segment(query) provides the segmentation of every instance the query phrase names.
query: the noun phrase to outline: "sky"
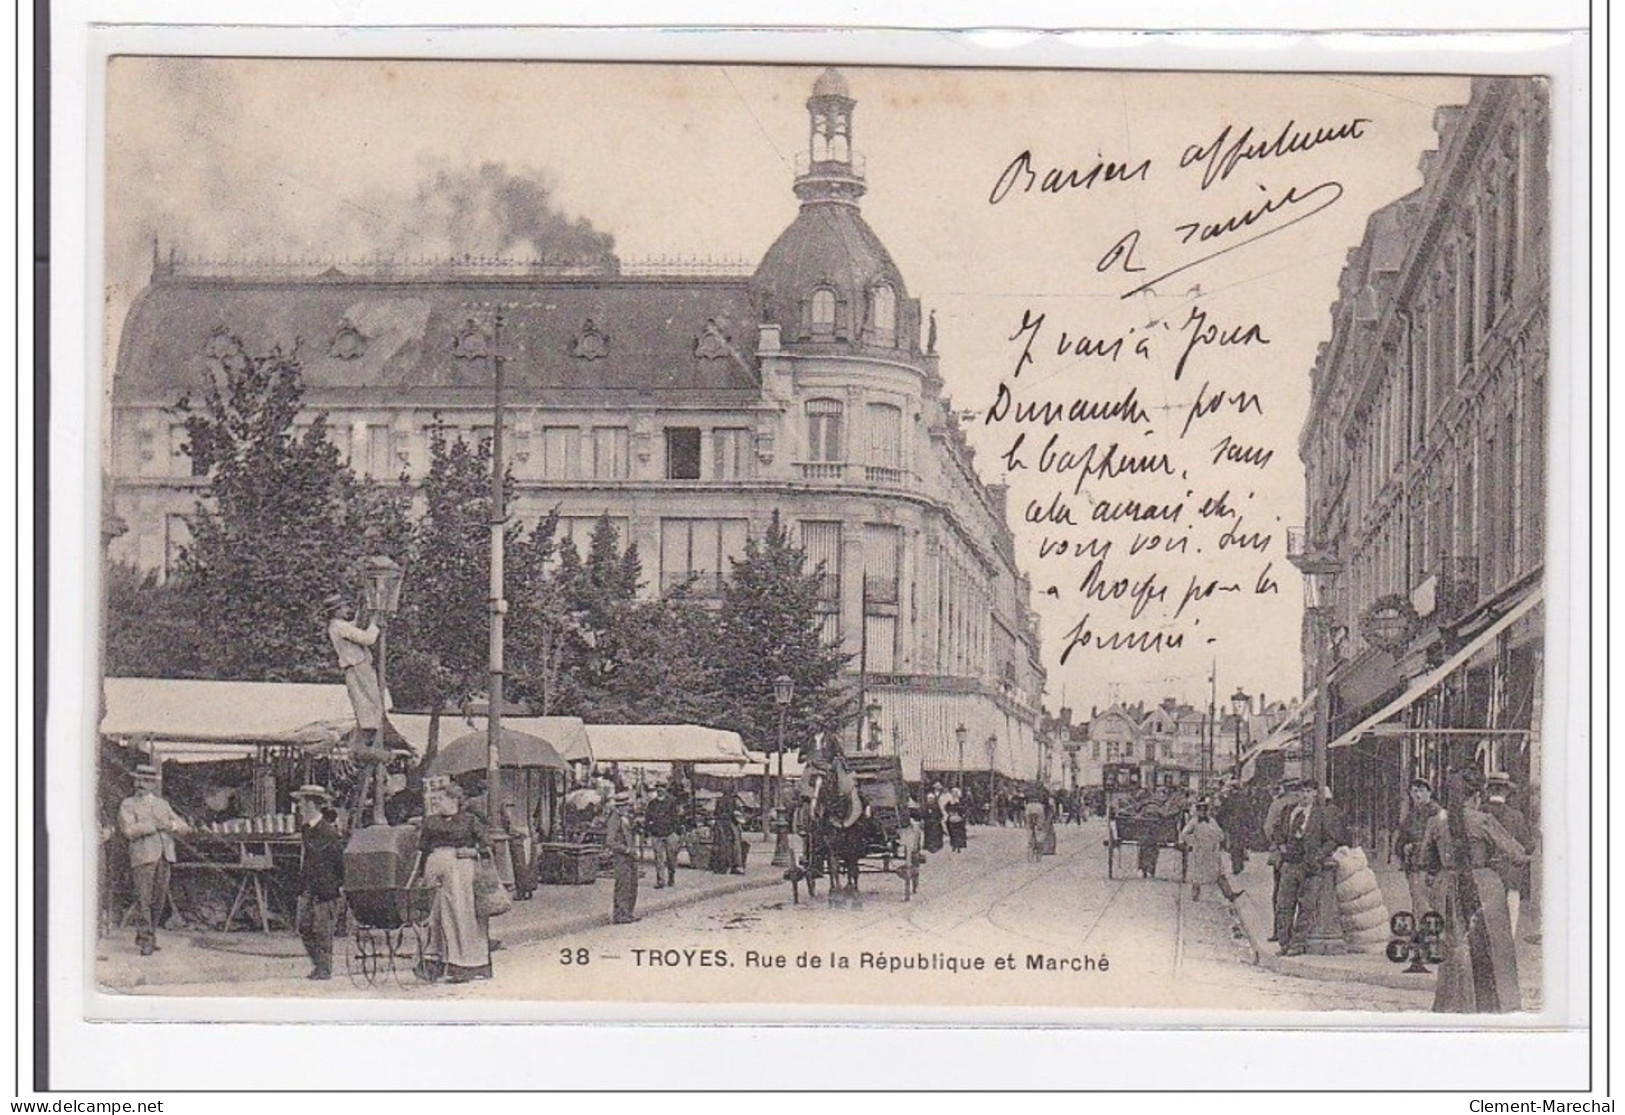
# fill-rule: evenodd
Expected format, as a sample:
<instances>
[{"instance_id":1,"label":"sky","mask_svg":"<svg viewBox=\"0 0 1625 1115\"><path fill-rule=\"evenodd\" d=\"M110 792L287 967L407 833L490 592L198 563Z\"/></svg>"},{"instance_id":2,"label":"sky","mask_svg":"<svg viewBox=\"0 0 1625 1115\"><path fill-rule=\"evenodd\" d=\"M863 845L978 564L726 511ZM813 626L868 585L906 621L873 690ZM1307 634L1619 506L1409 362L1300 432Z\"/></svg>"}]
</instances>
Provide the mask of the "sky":
<instances>
[{"instance_id":1,"label":"sky","mask_svg":"<svg viewBox=\"0 0 1625 1115\"><path fill-rule=\"evenodd\" d=\"M854 147L866 160L865 218L894 256L911 295L936 312L942 373L985 481L1007 483L1019 562L1031 573L1049 675L1047 704L1085 710L1112 700L1225 699L1235 689L1287 700L1302 692L1300 576L1285 561L1285 529L1303 522L1303 478L1297 448L1317 346L1328 339L1340 272L1372 212L1417 189L1438 106L1466 102L1466 78L977 70L842 67L856 101ZM781 66L115 58L110 65L106 150L106 368L127 306L148 280L153 250L206 258L322 260L532 254L534 236L610 234L621 258L697 257L754 263L796 214L792 161L807 145L806 99L819 69ZM1047 402L1059 404L1055 422L1029 408Z\"/></svg>"}]
</instances>

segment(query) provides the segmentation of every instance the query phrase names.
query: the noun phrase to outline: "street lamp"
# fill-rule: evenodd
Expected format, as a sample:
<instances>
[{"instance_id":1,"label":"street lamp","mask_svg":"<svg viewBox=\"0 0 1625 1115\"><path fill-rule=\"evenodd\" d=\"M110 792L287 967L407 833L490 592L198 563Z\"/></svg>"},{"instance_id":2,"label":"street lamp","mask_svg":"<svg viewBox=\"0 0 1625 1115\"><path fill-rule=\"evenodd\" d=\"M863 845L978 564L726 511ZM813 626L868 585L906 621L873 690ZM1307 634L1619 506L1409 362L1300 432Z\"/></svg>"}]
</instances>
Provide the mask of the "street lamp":
<instances>
[{"instance_id":1,"label":"street lamp","mask_svg":"<svg viewBox=\"0 0 1625 1115\"><path fill-rule=\"evenodd\" d=\"M504 546L506 519L504 480L505 364L507 358L502 349L501 332L505 321L501 313L478 310L470 315L454 340L453 354L462 359L490 361L493 375L493 426L491 442L489 612L486 817L493 820L497 817L501 723L504 686L504 618L508 607L504 595Z\"/></svg>"},{"instance_id":2,"label":"street lamp","mask_svg":"<svg viewBox=\"0 0 1625 1115\"><path fill-rule=\"evenodd\" d=\"M955 731L955 735L958 747L958 788L963 791L965 766L965 748L968 735L968 730L965 724L960 723Z\"/></svg>"},{"instance_id":3,"label":"street lamp","mask_svg":"<svg viewBox=\"0 0 1625 1115\"><path fill-rule=\"evenodd\" d=\"M985 744L988 761L987 793L989 802L993 799L995 779L994 770L998 739L996 733L990 733Z\"/></svg>"},{"instance_id":4,"label":"street lamp","mask_svg":"<svg viewBox=\"0 0 1625 1115\"><path fill-rule=\"evenodd\" d=\"M778 749L777 754L778 772L772 798L774 804L779 803L783 797L785 733L787 711L794 695L794 682L790 676L781 674L774 680L774 700L778 710ZM788 829L785 825L777 834L772 862L772 866L789 866L791 858ZM764 817L768 816L768 805L764 801Z\"/></svg>"},{"instance_id":5,"label":"street lamp","mask_svg":"<svg viewBox=\"0 0 1625 1115\"><path fill-rule=\"evenodd\" d=\"M870 702L865 707L865 713L868 724L866 750L878 751L880 746L881 725L878 719L883 707L877 702Z\"/></svg>"},{"instance_id":6,"label":"street lamp","mask_svg":"<svg viewBox=\"0 0 1625 1115\"><path fill-rule=\"evenodd\" d=\"M1235 715L1235 760L1234 779L1239 783L1241 772L1241 740L1243 719L1251 713L1251 697L1238 687L1237 691L1231 697L1232 704Z\"/></svg>"},{"instance_id":7,"label":"street lamp","mask_svg":"<svg viewBox=\"0 0 1625 1115\"><path fill-rule=\"evenodd\" d=\"M377 668L380 697L384 707L384 714L375 744L381 753L386 747L385 734L382 723L387 721L387 637L389 621L397 613L404 574L402 568L386 555L375 555L364 560L363 567L363 601L368 613L379 625ZM380 754L374 774L375 784L373 799L372 824L379 825L386 823L384 804L388 779L387 763Z\"/></svg>"}]
</instances>

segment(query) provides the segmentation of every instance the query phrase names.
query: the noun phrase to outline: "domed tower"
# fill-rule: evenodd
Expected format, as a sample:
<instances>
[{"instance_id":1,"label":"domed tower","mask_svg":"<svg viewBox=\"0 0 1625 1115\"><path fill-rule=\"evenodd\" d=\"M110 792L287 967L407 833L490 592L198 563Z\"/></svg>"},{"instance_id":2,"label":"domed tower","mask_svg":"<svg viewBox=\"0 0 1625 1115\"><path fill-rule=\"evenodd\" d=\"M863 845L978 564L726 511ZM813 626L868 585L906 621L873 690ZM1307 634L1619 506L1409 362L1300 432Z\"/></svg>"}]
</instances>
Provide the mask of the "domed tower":
<instances>
[{"instance_id":1,"label":"domed tower","mask_svg":"<svg viewBox=\"0 0 1625 1115\"><path fill-rule=\"evenodd\" d=\"M786 347L811 346L819 351L860 348L915 354L918 348L919 304L908 299L902 276L881 241L862 218L858 202L866 191L863 162L853 148L853 114L856 103L843 76L831 67L819 77L808 100L809 126L808 149L797 158L794 191L802 203L798 216L766 252L750 285L764 322L777 324Z\"/></svg>"}]
</instances>

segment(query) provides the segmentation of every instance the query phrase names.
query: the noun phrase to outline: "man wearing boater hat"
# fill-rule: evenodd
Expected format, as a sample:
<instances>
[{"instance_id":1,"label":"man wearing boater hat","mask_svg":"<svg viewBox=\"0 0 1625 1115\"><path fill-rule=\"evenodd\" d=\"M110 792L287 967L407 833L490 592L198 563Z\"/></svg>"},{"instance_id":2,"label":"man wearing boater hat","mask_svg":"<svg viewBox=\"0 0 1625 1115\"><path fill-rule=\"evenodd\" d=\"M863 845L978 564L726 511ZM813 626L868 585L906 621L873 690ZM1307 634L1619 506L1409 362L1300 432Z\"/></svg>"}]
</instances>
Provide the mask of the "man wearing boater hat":
<instances>
[{"instance_id":1,"label":"man wearing boater hat","mask_svg":"<svg viewBox=\"0 0 1625 1115\"><path fill-rule=\"evenodd\" d=\"M638 885L638 851L629 812L631 800L630 792L621 791L613 794L610 800L606 829L606 848L612 855L614 876L613 915L612 919L615 924L627 924L639 920L635 913Z\"/></svg>"},{"instance_id":2,"label":"man wearing boater hat","mask_svg":"<svg viewBox=\"0 0 1625 1115\"><path fill-rule=\"evenodd\" d=\"M333 940L343 879L343 840L335 825L324 816L329 796L323 786L307 784L299 788L293 795L298 804L301 838L300 890L297 901L295 924L313 968L306 978L313 980L328 980L332 974Z\"/></svg>"},{"instance_id":3,"label":"man wearing boater hat","mask_svg":"<svg viewBox=\"0 0 1625 1115\"><path fill-rule=\"evenodd\" d=\"M129 845L129 855L136 894L138 916L136 942L141 954L146 957L158 950L156 931L169 900L170 869L176 858L174 835L189 832L191 828L158 793L159 771L152 764L140 764L133 773L134 792L121 803L119 810L119 828Z\"/></svg>"}]
</instances>

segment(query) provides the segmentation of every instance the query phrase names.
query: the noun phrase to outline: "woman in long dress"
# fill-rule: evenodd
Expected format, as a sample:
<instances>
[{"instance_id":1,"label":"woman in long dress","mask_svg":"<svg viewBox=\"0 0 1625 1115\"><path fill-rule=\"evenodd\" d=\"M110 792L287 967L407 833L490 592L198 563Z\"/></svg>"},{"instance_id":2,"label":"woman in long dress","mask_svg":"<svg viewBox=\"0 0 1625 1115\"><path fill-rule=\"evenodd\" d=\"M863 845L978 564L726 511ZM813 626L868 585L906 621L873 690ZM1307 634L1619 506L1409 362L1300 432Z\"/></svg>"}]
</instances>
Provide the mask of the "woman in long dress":
<instances>
[{"instance_id":1,"label":"woman in long dress","mask_svg":"<svg viewBox=\"0 0 1625 1115\"><path fill-rule=\"evenodd\" d=\"M472 813L462 809L463 792L454 782L434 795L434 801L424 819L418 846L425 857L423 882L437 888L430 919L430 951L440 959L447 982L457 983L492 977L488 919L477 915L474 892L480 854L486 843L485 825Z\"/></svg>"},{"instance_id":2,"label":"woman in long dress","mask_svg":"<svg viewBox=\"0 0 1625 1115\"><path fill-rule=\"evenodd\" d=\"M1488 864L1497 850L1514 863L1528 862L1528 852L1491 816L1477 807L1485 782L1482 772L1472 768L1452 775L1448 783L1446 811L1429 820L1423 840L1422 862L1441 865L1432 889L1444 921L1443 938L1445 957L1438 971L1433 1011L1445 1013L1502 1013L1522 1010L1521 992L1505 887L1498 872Z\"/></svg>"},{"instance_id":3,"label":"woman in long dress","mask_svg":"<svg viewBox=\"0 0 1625 1115\"><path fill-rule=\"evenodd\" d=\"M967 845L967 824L961 797L957 789L948 793L943 806L943 821L948 835L950 846L954 852L962 852Z\"/></svg>"},{"instance_id":4,"label":"woman in long dress","mask_svg":"<svg viewBox=\"0 0 1625 1115\"><path fill-rule=\"evenodd\" d=\"M736 815L735 800L730 793L717 800L712 831L710 870L717 874L744 873L741 852L742 831Z\"/></svg>"},{"instance_id":5,"label":"woman in long dress","mask_svg":"<svg viewBox=\"0 0 1625 1115\"><path fill-rule=\"evenodd\" d=\"M937 785L926 795L922 812L923 846L926 852L934 853L942 850L944 838L940 800L941 788Z\"/></svg>"}]
</instances>

